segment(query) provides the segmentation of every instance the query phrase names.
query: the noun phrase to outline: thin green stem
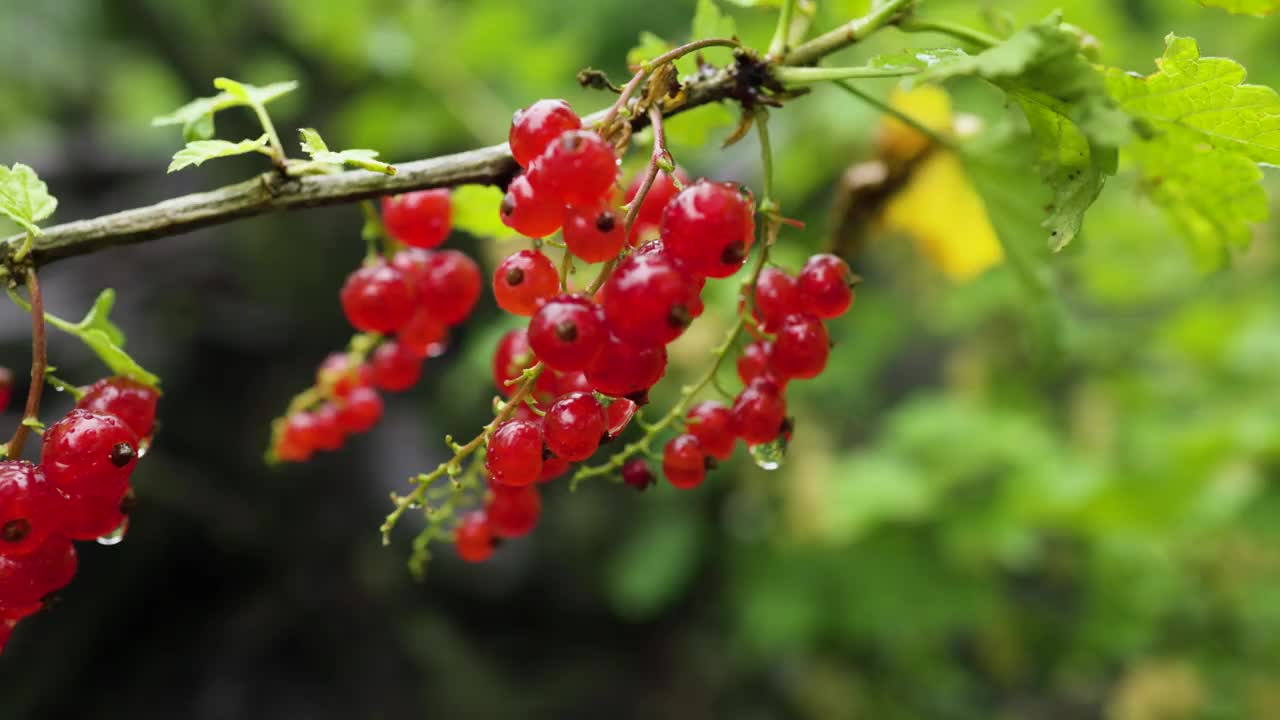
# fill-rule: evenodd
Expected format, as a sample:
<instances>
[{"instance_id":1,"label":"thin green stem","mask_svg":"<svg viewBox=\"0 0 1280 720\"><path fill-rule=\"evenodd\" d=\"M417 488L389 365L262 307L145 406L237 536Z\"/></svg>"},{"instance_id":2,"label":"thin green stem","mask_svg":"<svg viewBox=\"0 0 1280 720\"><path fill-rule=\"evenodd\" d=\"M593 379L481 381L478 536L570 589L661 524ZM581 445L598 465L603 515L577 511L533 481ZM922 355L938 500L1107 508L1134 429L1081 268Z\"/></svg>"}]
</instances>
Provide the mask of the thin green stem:
<instances>
[{"instance_id":1,"label":"thin green stem","mask_svg":"<svg viewBox=\"0 0 1280 720\"><path fill-rule=\"evenodd\" d=\"M761 207L770 211L776 211L776 202L773 196L774 180L773 158L772 147L768 127L769 112L762 107L756 113L755 123L761 150L761 159L764 183L764 192Z\"/></svg>"},{"instance_id":2,"label":"thin green stem","mask_svg":"<svg viewBox=\"0 0 1280 720\"><path fill-rule=\"evenodd\" d=\"M842 67L783 67L773 68L773 78L787 87L794 87L826 81L898 77L914 75L920 73L920 69L905 67L884 67L864 66Z\"/></svg>"},{"instance_id":3,"label":"thin green stem","mask_svg":"<svg viewBox=\"0 0 1280 720\"><path fill-rule=\"evenodd\" d=\"M740 43L736 40L723 38L712 38L690 42L668 51L647 62L643 63L640 70L636 72L624 88L615 102L608 110L597 126L608 129L631 97L653 70L668 62L678 59L691 52L713 46L739 47Z\"/></svg>"},{"instance_id":4,"label":"thin green stem","mask_svg":"<svg viewBox=\"0 0 1280 720\"><path fill-rule=\"evenodd\" d=\"M946 21L927 19L914 16L910 16L903 19L897 26L903 31L911 33L932 32L948 35L983 49L992 47L1000 43L998 38L968 27L954 24Z\"/></svg>"},{"instance_id":5,"label":"thin green stem","mask_svg":"<svg viewBox=\"0 0 1280 720\"><path fill-rule=\"evenodd\" d=\"M768 48L769 57L781 58L785 56L790 36L790 29L792 24L795 7L795 0L782 0L778 18L773 37Z\"/></svg>"},{"instance_id":6,"label":"thin green stem","mask_svg":"<svg viewBox=\"0 0 1280 720\"><path fill-rule=\"evenodd\" d=\"M835 84L850 94L886 114L891 116L925 136L938 146L954 151L958 149L953 142L927 126L915 118L847 81L835 81Z\"/></svg>"},{"instance_id":7,"label":"thin green stem","mask_svg":"<svg viewBox=\"0 0 1280 720\"><path fill-rule=\"evenodd\" d=\"M259 102L253 102L252 106L255 114L268 138L269 143L273 151L273 161L276 166L283 171L287 171L287 164L288 158L283 145L264 105Z\"/></svg>"},{"instance_id":8,"label":"thin green stem","mask_svg":"<svg viewBox=\"0 0 1280 720\"><path fill-rule=\"evenodd\" d=\"M914 0L888 0L865 16L853 20L833 30L823 34L795 48L785 58L787 65L811 65L826 56L849 45L859 42L883 27L897 22Z\"/></svg>"}]
</instances>

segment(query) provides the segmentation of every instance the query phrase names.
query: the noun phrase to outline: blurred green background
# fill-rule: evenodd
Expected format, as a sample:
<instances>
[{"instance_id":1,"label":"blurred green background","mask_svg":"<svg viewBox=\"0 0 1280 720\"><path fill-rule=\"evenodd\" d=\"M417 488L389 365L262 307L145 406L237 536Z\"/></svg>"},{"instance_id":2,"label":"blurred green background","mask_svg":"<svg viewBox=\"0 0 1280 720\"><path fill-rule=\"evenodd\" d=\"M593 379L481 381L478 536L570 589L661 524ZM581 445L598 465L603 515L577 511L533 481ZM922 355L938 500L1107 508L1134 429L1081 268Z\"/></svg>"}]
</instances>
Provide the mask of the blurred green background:
<instances>
[{"instance_id":1,"label":"blurred green background","mask_svg":"<svg viewBox=\"0 0 1280 720\"><path fill-rule=\"evenodd\" d=\"M1259 226L1253 248L1226 271L1207 276L1128 175L1111 182L1072 250L1052 261L1061 296L1047 312L1001 267L965 284L947 280L902 237L877 236L854 262L866 280L853 311L830 328L837 343L827 374L788 393L798 428L787 464L773 473L756 468L744 451L694 493L662 487L642 495L605 482L549 489L541 528L482 567L464 566L444 547L421 586L405 573L409 529L387 550L376 537L389 491L441 458L443 434L479 428L489 408L488 358L497 335L509 326L488 297L415 391L392 399L382 427L303 467L269 471L260 464L269 421L348 334L335 292L362 254L359 212L349 207L270 216L52 265L44 275L51 310L77 316L102 286L116 286L132 352L165 379L161 434L136 479L142 504L125 544L83 549L80 573L55 609L23 624L0 663L0 718L323 718L488 717L749 718L1280 718L1280 489L1280 293L1275 225ZM695 1L337 0L11 0L0 5L0 160L34 165L62 201L56 220L86 217L227 183L259 170L261 159L233 159L166 177L178 133L147 125L225 75L256 83L298 78L302 90L272 106L280 131L314 125L336 147L375 147L395 162L502 141L512 110L543 96L564 96L585 112L610 100L575 85L576 70L591 65L623 78L626 53L645 29L673 41L687 37ZM926 1L939 15L980 25L984 7L1032 22L1056 7L1103 41L1102 63L1149 74L1169 31L1197 38L1205 55L1231 55L1250 68L1252 82L1280 85L1280 22L1228 16L1188 0ZM873 153L877 114L834 88L820 88L772 115L780 201L807 229L785 231L780 254L793 267L827 243L837 178ZM720 152L734 113L711 107L671 122L674 156L694 174L759 184L756 138ZM732 310L732 285L711 284L720 305L673 348L672 375L696 372ZM22 375L28 362L27 318L13 308L0 315L0 361ZM86 384L102 371L73 342L57 337L50 352L62 375ZM774 19L767 9L733 9L744 41L765 45ZM846 57L945 40L887 32ZM491 264L511 247L458 234L450 242ZM856 0L821 0L819 28L866 9ZM956 87L958 110L999 113L998 98ZM226 113L220 137L256 136L247 114Z\"/></svg>"}]
</instances>

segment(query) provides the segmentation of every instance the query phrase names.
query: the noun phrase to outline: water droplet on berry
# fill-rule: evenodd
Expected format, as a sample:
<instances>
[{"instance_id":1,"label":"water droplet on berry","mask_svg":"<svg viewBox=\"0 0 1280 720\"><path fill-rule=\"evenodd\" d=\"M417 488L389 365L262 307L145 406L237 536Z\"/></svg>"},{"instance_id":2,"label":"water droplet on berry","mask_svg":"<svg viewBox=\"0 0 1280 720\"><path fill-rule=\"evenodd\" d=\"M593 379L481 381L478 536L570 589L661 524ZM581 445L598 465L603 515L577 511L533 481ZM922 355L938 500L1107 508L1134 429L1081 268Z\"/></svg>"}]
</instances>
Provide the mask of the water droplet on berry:
<instances>
[{"instance_id":1,"label":"water droplet on berry","mask_svg":"<svg viewBox=\"0 0 1280 720\"><path fill-rule=\"evenodd\" d=\"M784 463L786 451L786 440L779 438L769 442L750 446L749 451L756 465L764 470L771 471L778 469Z\"/></svg>"},{"instance_id":2,"label":"water droplet on berry","mask_svg":"<svg viewBox=\"0 0 1280 720\"><path fill-rule=\"evenodd\" d=\"M106 546L113 546L122 542L125 538L128 528L128 520L125 520L121 525L111 532L106 535L97 538L96 542L101 545Z\"/></svg>"}]
</instances>

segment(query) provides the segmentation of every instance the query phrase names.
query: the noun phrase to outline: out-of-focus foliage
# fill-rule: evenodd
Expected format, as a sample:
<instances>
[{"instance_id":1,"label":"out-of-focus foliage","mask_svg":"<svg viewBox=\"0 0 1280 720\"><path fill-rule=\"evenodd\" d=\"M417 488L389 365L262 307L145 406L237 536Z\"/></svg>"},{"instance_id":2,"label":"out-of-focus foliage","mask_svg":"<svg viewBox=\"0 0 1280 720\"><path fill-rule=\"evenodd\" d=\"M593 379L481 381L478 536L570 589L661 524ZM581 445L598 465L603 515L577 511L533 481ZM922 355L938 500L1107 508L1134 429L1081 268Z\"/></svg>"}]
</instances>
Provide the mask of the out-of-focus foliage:
<instances>
[{"instance_id":1,"label":"out-of-focus foliage","mask_svg":"<svg viewBox=\"0 0 1280 720\"><path fill-rule=\"evenodd\" d=\"M1222 154L1173 162L1163 139L1124 162L1064 253L1051 257L1041 223L1054 198L1038 181L1036 147L998 131L1011 115L991 87L964 78L949 85L954 109L984 121L986 151L914 181L946 185L934 206L922 195L909 206L943 230L968 178L994 231L1014 240L985 272L955 272L917 248L920 223L898 222L859 243L855 268L865 279L852 313L833 325L830 371L789 391L798 429L783 468L765 473L742 451L693 494L662 487L643 495L603 483L548 493L543 527L478 569L440 558L424 588L409 585L400 552L375 547L387 491L438 458L440 436L481 426L489 408L488 360L501 322L491 305L457 335L415 396L391 403L388 424L346 452L299 470L270 474L257 464L268 420L345 335L335 289L362 253L359 212L351 208L243 221L192 239L174 239L54 266L46 287L83 287L89 298L114 273L133 354L165 377L164 426L138 484L143 506L124 545L91 554L61 609L24 627L0 665L2 717L534 717L1075 718L1231 718L1280 716L1280 488L1280 303L1276 225L1218 227L1216 199L1178 193L1179 172L1232 174ZM377 148L391 162L503 141L512 110L540 97L565 97L583 112L607 105L612 96L576 87L575 72L591 65L622 81L629 49L685 40L701 2L236 0L79 2L0 3L0 65L22 71L0 73L0 159L33 165L63 201L58 220L115 210L241 178L262 168L256 155L165 180L177 133L147 126L224 74L262 85L297 77L300 89L271 105L279 129L318 126L333 147ZM1280 24L1179 2L923 0L935 16L980 27L1023 28L1056 10L1101 40L1100 64L1150 75L1171 31L1250 69L1252 83L1280 85ZM878 111L831 86L770 113L780 206L807 227L785 230L776 256L789 268L830 243L849 251L832 208L848 168L877 156ZM720 151L737 116L715 105L670 121L672 155L693 174L760 183L755 138ZM721 333L735 286L712 281L707 314L671 351L673 375L696 371ZM1207 250L1252 235L1252 245L1212 275L1145 191L1159 177L1155 195ZM718 4L747 44L766 45L772 32L771 2ZM478 235L492 229L493 194L475 191L458 219ZM960 219L949 250L993 255L986 229ZM867 9L869 0L826 0L812 20L821 29ZM514 246L464 234L452 238L489 266ZM855 63L902 48L894 30L840 56ZM5 365L23 368L25 339L16 315L5 334ZM55 348L54 361L78 382L93 379L73 348ZM228 137L250 137L252 118L220 113ZM1234 192L1229 199L1261 217L1263 198ZM894 85L876 80L861 87L886 98ZM928 34L910 40L924 48L946 42Z\"/></svg>"}]
</instances>

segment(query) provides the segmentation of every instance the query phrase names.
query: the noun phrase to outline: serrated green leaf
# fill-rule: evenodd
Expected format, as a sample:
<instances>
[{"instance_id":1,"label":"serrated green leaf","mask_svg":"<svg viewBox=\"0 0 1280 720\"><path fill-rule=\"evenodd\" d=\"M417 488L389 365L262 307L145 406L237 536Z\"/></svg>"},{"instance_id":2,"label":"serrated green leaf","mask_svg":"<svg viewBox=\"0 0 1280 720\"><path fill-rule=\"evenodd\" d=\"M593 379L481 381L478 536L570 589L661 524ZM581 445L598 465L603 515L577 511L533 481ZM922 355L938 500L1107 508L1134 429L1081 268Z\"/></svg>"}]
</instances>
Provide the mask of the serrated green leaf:
<instances>
[{"instance_id":1,"label":"serrated green leaf","mask_svg":"<svg viewBox=\"0 0 1280 720\"><path fill-rule=\"evenodd\" d=\"M213 81L214 87L229 94L245 105L264 105L277 99L295 90L298 86L297 81L285 81L273 83L265 86L256 86L220 76Z\"/></svg>"},{"instance_id":2,"label":"serrated green leaf","mask_svg":"<svg viewBox=\"0 0 1280 720\"><path fill-rule=\"evenodd\" d=\"M1280 0L1198 0L1203 7L1222 9L1232 13L1265 16L1273 14L1280 10Z\"/></svg>"},{"instance_id":3,"label":"serrated green leaf","mask_svg":"<svg viewBox=\"0 0 1280 720\"><path fill-rule=\"evenodd\" d=\"M348 165L394 176L396 169L389 164L376 160L379 154L377 151L369 149L350 149L337 152L329 150L327 145L317 131L311 128L303 128L299 130L301 138L301 147L314 161L334 165Z\"/></svg>"},{"instance_id":4,"label":"serrated green leaf","mask_svg":"<svg viewBox=\"0 0 1280 720\"><path fill-rule=\"evenodd\" d=\"M268 144L268 136L264 134L255 140L245 140L235 143L223 140L201 140L190 142L175 154L168 168L167 172L171 173L193 165L198 166L211 159L264 151Z\"/></svg>"},{"instance_id":5,"label":"serrated green leaf","mask_svg":"<svg viewBox=\"0 0 1280 720\"><path fill-rule=\"evenodd\" d=\"M168 114L153 118L152 127L179 125L183 126L184 140L189 142L213 138L215 127L214 116L218 111L232 107L267 103L296 89L297 81L278 82L264 87L254 86L219 77L214 83L215 87L224 91L215 96L198 98Z\"/></svg>"},{"instance_id":6,"label":"serrated green leaf","mask_svg":"<svg viewBox=\"0 0 1280 720\"><path fill-rule=\"evenodd\" d=\"M1107 88L1122 109L1160 130L1178 128L1190 131L1200 140L1217 149L1238 152L1258 162L1280 165L1280 96L1270 87L1244 84L1246 69L1238 63L1226 58L1201 58L1195 39L1172 35L1167 36L1165 53L1157 62L1158 72L1148 76L1133 75L1113 69L1107 73Z\"/></svg>"},{"instance_id":7,"label":"serrated green leaf","mask_svg":"<svg viewBox=\"0 0 1280 720\"><path fill-rule=\"evenodd\" d=\"M159 385L160 378L141 367L123 348L125 341L124 333L108 317L114 303L115 292L109 288L102 291L82 320L77 323L72 323L50 313L45 313L46 322L56 328L79 338L116 374L123 375L154 387ZM29 304L10 289L10 297L30 313L31 309Z\"/></svg>"},{"instance_id":8,"label":"serrated green leaf","mask_svg":"<svg viewBox=\"0 0 1280 720\"><path fill-rule=\"evenodd\" d=\"M626 60L629 67L638 67L672 49L672 45L652 32L645 31L640 34L637 45L627 52Z\"/></svg>"},{"instance_id":9,"label":"serrated green leaf","mask_svg":"<svg viewBox=\"0 0 1280 720\"><path fill-rule=\"evenodd\" d=\"M1113 106L1103 74L1082 55L1079 32L1064 26L1056 14L1014 34L1005 41L976 55L950 50L893 56L880 59L880 63L906 62L922 69L918 81L939 81L962 76L978 76L1002 88L1025 114L1035 145L1036 166L1044 183L1054 191L1054 197L1042 226L1049 230L1048 244L1053 251L1060 250L1079 234L1085 212L1099 195L1107 177L1115 172L1116 147L1128 138L1129 119Z\"/></svg>"},{"instance_id":10,"label":"serrated green leaf","mask_svg":"<svg viewBox=\"0 0 1280 720\"><path fill-rule=\"evenodd\" d=\"M37 175L33 169L20 163L15 163L10 169L0 164L0 212L19 224L30 233L34 235L42 234L36 223L50 216L57 209L57 200L49 194L47 186Z\"/></svg>"},{"instance_id":11,"label":"serrated green leaf","mask_svg":"<svg viewBox=\"0 0 1280 720\"><path fill-rule=\"evenodd\" d=\"M494 186L465 185L454 189L451 195L453 227L464 231L474 236L500 239L518 237L517 233L501 222L500 208L504 193Z\"/></svg>"},{"instance_id":12,"label":"serrated green leaf","mask_svg":"<svg viewBox=\"0 0 1280 720\"><path fill-rule=\"evenodd\" d=\"M1122 108L1145 125L1145 138L1126 149L1141 170L1148 195L1168 213L1172 221L1189 242L1193 253L1203 268L1218 267L1227 257L1229 248L1245 248L1250 238L1249 225L1267 218L1267 199L1260 185L1262 174L1256 163L1280 164L1280 97L1272 88L1243 84L1247 71L1236 62L1225 58L1201 58L1195 39L1169 35L1156 73L1143 77L1111 69L1106 76L1109 91Z\"/></svg>"}]
</instances>

